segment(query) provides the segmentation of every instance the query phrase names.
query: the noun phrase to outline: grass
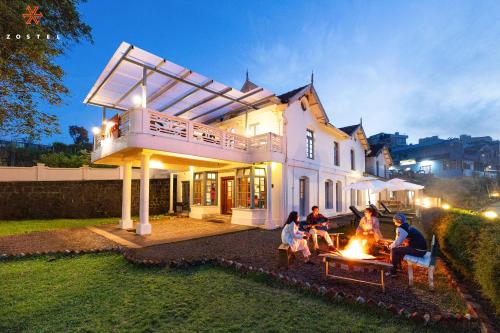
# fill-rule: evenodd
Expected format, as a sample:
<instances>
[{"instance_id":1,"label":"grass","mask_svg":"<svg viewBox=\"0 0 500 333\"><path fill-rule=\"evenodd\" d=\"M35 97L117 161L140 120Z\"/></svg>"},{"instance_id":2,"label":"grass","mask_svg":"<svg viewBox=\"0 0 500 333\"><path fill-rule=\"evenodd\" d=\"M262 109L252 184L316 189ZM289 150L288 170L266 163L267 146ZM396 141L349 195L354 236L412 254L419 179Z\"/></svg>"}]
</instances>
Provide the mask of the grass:
<instances>
[{"instance_id":1,"label":"grass","mask_svg":"<svg viewBox=\"0 0 500 333\"><path fill-rule=\"evenodd\" d=\"M101 225L106 224L117 223L118 218L93 218L91 219L60 219L38 220L0 220L0 237L5 236L17 235L39 231L45 231L72 228L76 228Z\"/></svg>"},{"instance_id":2,"label":"grass","mask_svg":"<svg viewBox=\"0 0 500 333\"><path fill-rule=\"evenodd\" d=\"M219 332L296 332L305 331L360 332L437 332L442 330L424 329L409 321L363 307L331 303L287 289L274 288L256 279L241 278L236 274L219 268L208 266L186 270L172 270L161 268L144 268L127 263L121 255L106 253L71 257L41 257L0 263L0 301L0 332Z\"/></svg>"}]
</instances>

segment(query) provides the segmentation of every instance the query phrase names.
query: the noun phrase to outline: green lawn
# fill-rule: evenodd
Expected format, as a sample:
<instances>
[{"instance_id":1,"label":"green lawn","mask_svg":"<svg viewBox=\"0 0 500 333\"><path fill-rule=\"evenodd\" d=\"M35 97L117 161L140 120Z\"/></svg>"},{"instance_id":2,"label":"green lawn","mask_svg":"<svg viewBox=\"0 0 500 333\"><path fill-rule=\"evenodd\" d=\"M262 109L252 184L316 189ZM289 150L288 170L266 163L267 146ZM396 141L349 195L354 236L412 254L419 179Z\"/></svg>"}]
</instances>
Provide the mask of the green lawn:
<instances>
[{"instance_id":1,"label":"green lawn","mask_svg":"<svg viewBox=\"0 0 500 333\"><path fill-rule=\"evenodd\" d=\"M39 220L0 220L0 237L28 233L38 231L44 231L61 229L74 228L107 224L117 223L118 218L93 218L91 219L61 219Z\"/></svg>"},{"instance_id":2,"label":"green lawn","mask_svg":"<svg viewBox=\"0 0 500 333\"><path fill-rule=\"evenodd\" d=\"M424 330L410 322L363 307L348 305L331 304L311 296L305 296L293 290L273 288L257 278L242 278L230 271L210 266L186 270L171 270L163 268L147 268L135 266L127 262L118 254L104 253L71 257L41 257L0 263L0 301L0 332L215 332L300 332L304 331L321 332L414 332Z\"/></svg>"}]
</instances>

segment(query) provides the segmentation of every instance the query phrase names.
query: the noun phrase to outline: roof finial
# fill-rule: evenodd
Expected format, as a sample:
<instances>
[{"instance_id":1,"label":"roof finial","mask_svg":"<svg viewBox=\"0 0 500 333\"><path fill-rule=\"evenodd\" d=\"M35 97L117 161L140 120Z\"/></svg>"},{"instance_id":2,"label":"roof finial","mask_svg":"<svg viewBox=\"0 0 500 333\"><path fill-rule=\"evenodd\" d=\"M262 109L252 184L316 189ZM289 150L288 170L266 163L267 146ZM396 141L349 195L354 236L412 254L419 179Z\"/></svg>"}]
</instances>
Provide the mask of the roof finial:
<instances>
[{"instance_id":1,"label":"roof finial","mask_svg":"<svg viewBox=\"0 0 500 333\"><path fill-rule=\"evenodd\" d=\"M362 125L362 117L360 117L360 125Z\"/></svg>"},{"instance_id":2,"label":"roof finial","mask_svg":"<svg viewBox=\"0 0 500 333\"><path fill-rule=\"evenodd\" d=\"M311 86L314 82L314 73L312 70L311 75Z\"/></svg>"},{"instance_id":3,"label":"roof finial","mask_svg":"<svg viewBox=\"0 0 500 333\"><path fill-rule=\"evenodd\" d=\"M247 68L246 73L246 81L249 81L249 72Z\"/></svg>"}]
</instances>

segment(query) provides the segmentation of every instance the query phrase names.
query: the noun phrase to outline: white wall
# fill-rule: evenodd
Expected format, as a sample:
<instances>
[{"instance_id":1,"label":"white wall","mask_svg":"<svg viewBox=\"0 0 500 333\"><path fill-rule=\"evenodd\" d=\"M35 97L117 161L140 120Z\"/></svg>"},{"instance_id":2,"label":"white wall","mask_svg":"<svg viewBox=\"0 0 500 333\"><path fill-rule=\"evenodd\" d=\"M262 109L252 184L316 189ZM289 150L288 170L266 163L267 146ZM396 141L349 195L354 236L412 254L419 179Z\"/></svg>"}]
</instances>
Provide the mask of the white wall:
<instances>
[{"instance_id":1,"label":"white wall","mask_svg":"<svg viewBox=\"0 0 500 333\"><path fill-rule=\"evenodd\" d=\"M248 137L253 135L253 133L247 133L246 125L249 127L254 124L258 124L256 135L272 132L273 134L283 135L283 121L281 112L277 110L277 105L271 105L261 109L252 111L234 118L226 120L222 122L215 122L210 125L229 131L231 131L237 134Z\"/></svg>"},{"instance_id":2,"label":"white wall","mask_svg":"<svg viewBox=\"0 0 500 333\"><path fill-rule=\"evenodd\" d=\"M118 180L123 179L123 172L121 167L113 168L93 168L86 166L78 168L50 168L41 163L36 166L30 167L0 167L0 182L15 181L71 181L94 180ZM152 179L159 178L168 178L168 172L165 170L151 169L150 171ZM140 169L132 169L132 175L133 179L140 179Z\"/></svg>"}]
</instances>

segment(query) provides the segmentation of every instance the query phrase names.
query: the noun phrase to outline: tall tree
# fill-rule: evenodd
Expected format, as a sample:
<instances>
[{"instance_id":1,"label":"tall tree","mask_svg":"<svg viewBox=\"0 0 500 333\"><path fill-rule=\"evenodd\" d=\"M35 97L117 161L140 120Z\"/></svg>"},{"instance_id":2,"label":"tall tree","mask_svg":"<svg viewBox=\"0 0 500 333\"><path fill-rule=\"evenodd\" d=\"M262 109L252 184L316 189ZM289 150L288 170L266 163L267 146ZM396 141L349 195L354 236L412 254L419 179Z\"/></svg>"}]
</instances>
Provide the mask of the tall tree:
<instances>
[{"instance_id":1,"label":"tall tree","mask_svg":"<svg viewBox=\"0 0 500 333\"><path fill-rule=\"evenodd\" d=\"M46 110L40 110L39 105L59 105L68 91L62 81L64 73L63 69L55 63L55 59L66 52L73 43L78 43L84 40L92 41L91 28L81 20L77 7L83 0L0 0L0 29L2 40L0 46L0 133L27 137L32 140L60 132L57 117ZM34 14L40 14L44 16L29 17L30 12ZM35 6L39 6L38 11L34 12Z\"/></svg>"},{"instance_id":2,"label":"tall tree","mask_svg":"<svg viewBox=\"0 0 500 333\"><path fill-rule=\"evenodd\" d=\"M81 145L89 143L89 139L88 132L84 127L73 125L69 127L69 133L73 140L75 145Z\"/></svg>"}]
</instances>

